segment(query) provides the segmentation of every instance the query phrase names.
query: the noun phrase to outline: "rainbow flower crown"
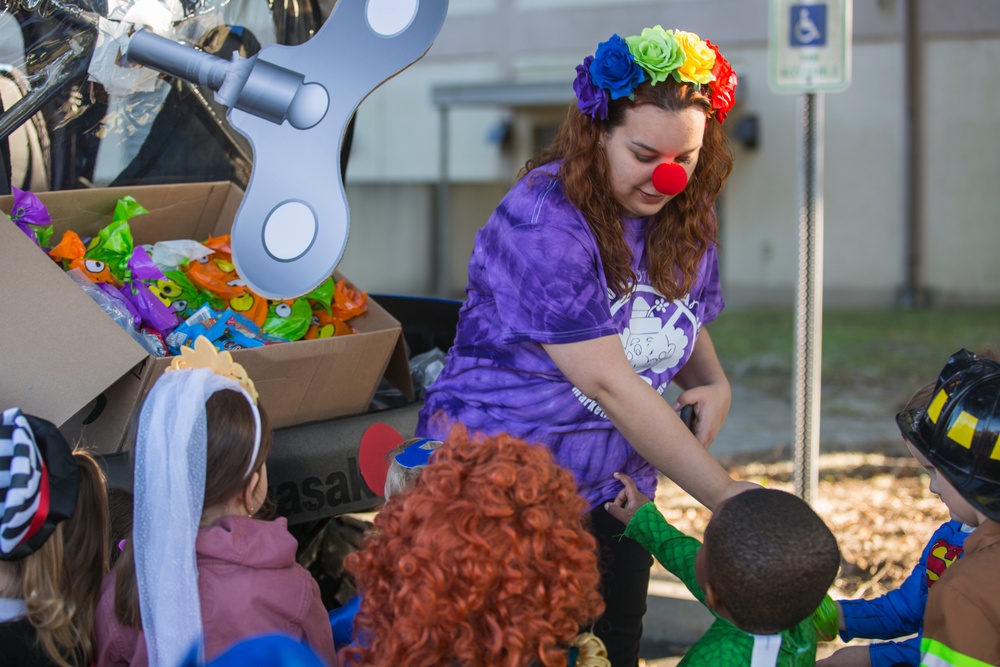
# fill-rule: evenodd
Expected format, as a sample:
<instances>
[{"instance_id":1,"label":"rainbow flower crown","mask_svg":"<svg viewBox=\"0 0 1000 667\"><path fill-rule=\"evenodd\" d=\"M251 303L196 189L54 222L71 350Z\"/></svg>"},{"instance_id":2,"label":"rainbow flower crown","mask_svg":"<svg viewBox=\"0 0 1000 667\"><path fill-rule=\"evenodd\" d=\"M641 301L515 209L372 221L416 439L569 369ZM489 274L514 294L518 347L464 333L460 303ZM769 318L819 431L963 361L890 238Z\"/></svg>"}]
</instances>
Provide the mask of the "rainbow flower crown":
<instances>
[{"instance_id":1,"label":"rainbow flower crown","mask_svg":"<svg viewBox=\"0 0 1000 667\"><path fill-rule=\"evenodd\" d=\"M709 40L701 40L697 34L678 30L665 30L659 25L642 30L640 35L623 38L614 33L608 41L599 44L594 55L586 57L582 64L576 67L577 76L573 84L579 110L594 119L608 119L608 102L625 97L634 99L633 90L647 78L653 86L670 76L680 83L690 83L698 88L706 84L709 88L714 115L721 124L736 101L734 95L738 80L730 64Z\"/></svg>"}]
</instances>

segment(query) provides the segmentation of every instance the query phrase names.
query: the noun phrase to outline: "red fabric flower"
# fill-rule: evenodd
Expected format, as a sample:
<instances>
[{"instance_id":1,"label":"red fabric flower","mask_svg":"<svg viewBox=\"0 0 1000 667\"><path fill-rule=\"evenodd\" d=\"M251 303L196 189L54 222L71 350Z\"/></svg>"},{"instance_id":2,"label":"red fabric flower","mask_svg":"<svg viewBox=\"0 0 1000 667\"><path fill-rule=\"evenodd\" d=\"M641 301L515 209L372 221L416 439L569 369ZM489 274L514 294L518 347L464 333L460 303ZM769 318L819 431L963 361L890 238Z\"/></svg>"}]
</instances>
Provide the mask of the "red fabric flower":
<instances>
[{"instance_id":1,"label":"red fabric flower","mask_svg":"<svg viewBox=\"0 0 1000 667\"><path fill-rule=\"evenodd\" d=\"M724 121L735 102L735 89L738 83L738 77L728 61L723 57L718 48L709 41L705 40L708 47L716 53L716 60L712 72L714 80L709 83L711 89L712 105L716 117L720 123Z\"/></svg>"}]
</instances>

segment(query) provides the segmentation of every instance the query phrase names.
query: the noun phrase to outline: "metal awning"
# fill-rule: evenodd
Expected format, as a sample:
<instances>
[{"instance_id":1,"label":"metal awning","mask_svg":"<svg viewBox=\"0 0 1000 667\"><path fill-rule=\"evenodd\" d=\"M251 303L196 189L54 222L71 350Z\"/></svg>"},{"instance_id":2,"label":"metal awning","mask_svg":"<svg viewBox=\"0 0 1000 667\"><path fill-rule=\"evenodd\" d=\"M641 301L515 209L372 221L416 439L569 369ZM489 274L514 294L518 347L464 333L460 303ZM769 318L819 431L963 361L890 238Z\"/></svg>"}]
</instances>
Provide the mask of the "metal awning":
<instances>
[{"instance_id":1,"label":"metal awning","mask_svg":"<svg viewBox=\"0 0 1000 667\"><path fill-rule=\"evenodd\" d=\"M569 104L574 98L573 87L565 82L551 83L543 82L514 83L510 82L497 82L477 84L454 84L434 86L432 90L432 101L438 107L461 106L490 106L505 107L548 106Z\"/></svg>"},{"instance_id":2,"label":"metal awning","mask_svg":"<svg viewBox=\"0 0 1000 667\"><path fill-rule=\"evenodd\" d=\"M440 164L437 210L434 228L433 255L431 265L435 292L440 295L447 295L450 281L449 271L450 223L449 189L450 183L448 157L450 138L449 111L451 107L464 106L484 106L504 108L518 108L552 106L565 106L571 103L575 96L572 86L565 82L552 83L544 82L493 82L486 83L450 84L434 86L431 93L433 104L439 108L440 114L439 154Z\"/></svg>"}]
</instances>

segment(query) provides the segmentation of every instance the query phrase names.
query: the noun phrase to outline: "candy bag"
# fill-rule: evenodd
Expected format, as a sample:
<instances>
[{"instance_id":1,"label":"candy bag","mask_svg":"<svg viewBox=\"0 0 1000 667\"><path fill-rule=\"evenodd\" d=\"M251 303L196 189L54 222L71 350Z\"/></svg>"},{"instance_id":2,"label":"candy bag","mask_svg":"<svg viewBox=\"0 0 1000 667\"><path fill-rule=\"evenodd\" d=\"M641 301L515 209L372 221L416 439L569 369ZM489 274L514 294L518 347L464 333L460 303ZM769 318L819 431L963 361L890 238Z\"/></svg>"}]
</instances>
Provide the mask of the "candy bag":
<instances>
[{"instance_id":1,"label":"candy bag","mask_svg":"<svg viewBox=\"0 0 1000 667\"><path fill-rule=\"evenodd\" d=\"M51 258L56 261L67 263L84 256L86 249L85 245L76 232L67 229L64 233L59 243L48 251Z\"/></svg>"},{"instance_id":2,"label":"candy bag","mask_svg":"<svg viewBox=\"0 0 1000 667\"><path fill-rule=\"evenodd\" d=\"M357 315L362 314L367 311L367 297L365 292L360 293L353 289L347 286L346 281L343 279L337 282L332 307L332 315L346 322Z\"/></svg>"},{"instance_id":3,"label":"candy bag","mask_svg":"<svg viewBox=\"0 0 1000 667\"><path fill-rule=\"evenodd\" d=\"M149 285L165 279L164 274L153 262L146 250L138 246L133 252L128 264L128 270L131 280L122 287L121 291L125 298L133 305L140 315L143 324L154 331L169 333L180 323L174 311L151 291Z\"/></svg>"},{"instance_id":4,"label":"candy bag","mask_svg":"<svg viewBox=\"0 0 1000 667\"><path fill-rule=\"evenodd\" d=\"M331 275L313 290L304 296L310 303L311 307L316 310L317 305L321 306L327 313L331 313L331 304L333 299L335 288L334 280Z\"/></svg>"},{"instance_id":5,"label":"candy bag","mask_svg":"<svg viewBox=\"0 0 1000 667\"><path fill-rule=\"evenodd\" d=\"M345 335L354 333L350 326L342 320L334 316L329 312L323 308L322 304L314 303L312 309L312 316L310 325L302 339L311 340L321 338L326 338L341 335Z\"/></svg>"},{"instance_id":6,"label":"candy bag","mask_svg":"<svg viewBox=\"0 0 1000 667\"><path fill-rule=\"evenodd\" d=\"M193 284L223 300L227 300L244 295L245 289L245 282L236 274L234 264L225 256L218 256L213 255L204 258L198 262L192 262L181 268Z\"/></svg>"},{"instance_id":7,"label":"candy bag","mask_svg":"<svg viewBox=\"0 0 1000 667\"><path fill-rule=\"evenodd\" d=\"M51 217L43 203L33 193L12 187L13 197L13 206L9 218L40 248L48 248L51 235L53 231Z\"/></svg>"},{"instance_id":8,"label":"candy bag","mask_svg":"<svg viewBox=\"0 0 1000 667\"><path fill-rule=\"evenodd\" d=\"M197 262L211 255L213 251L195 240L172 240L168 241L160 241L146 248L154 263L164 272L177 269L184 264L190 262Z\"/></svg>"},{"instance_id":9,"label":"candy bag","mask_svg":"<svg viewBox=\"0 0 1000 667\"><path fill-rule=\"evenodd\" d=\"M148 213L148 210L141 206L132 196L128 195L118 200L113 215L113 221L126 221L136 216Z\"/></svg>"},{"instance_id":10,"label":"candy bag","mask_svg":"<svg viewBox=\"0 0 1000 667\"><path fill-rule=\"evenodd\" d=\"M236 297L229 299L227 303L229 308L235 312L243 315L253 322L258 328L262 327L267 317L270 302L265 298L244 287L244 293Z\"/></svg>"},{"instance_id":11,"label":"candy bag","mask_svg":"<svg viewBox=\"0 0 1000 667\"><path fill-rule=\"evenodd\" d=\"M306 298L298 298L293 300L274 301L269 308L268 314L262 327L264 333L279 336L290 341L299 340L304 336L308 329L312 320L312 310Z\"/></svg>"},{"instance_id":12,"label":"candy bag","mask_svg":"<svg viewBox=\"0 0 1000 667\"><path fill-rule=\"evenodd\" d=\"M206 304L199 308L190 316L170 333L165 338L168 349L172 355L180 354L180 348L186 346L192 347L198 336L206 334L209 328L215 324L222 313L215 311L210 305Z\"/></svg>"},{"instance_id":13,"label":"candy bag","mask_svg":"<svg viewBox=\"0 0 1000 667\"><path fill-rule=\"evenodd\" d=\"M262 332L255 324L243 316L227 308L204 335L221 351L226 350L252 348L280 342L286 342L285 340Z\"/></svg>"},{"instance_id":14,"label":"candy bag","mask_svg":"<svg viewBox=\"0 0 1000 667\"><path fill-rule=\"evenodd\" d=\"M130 228L126 220L116 220L100 230L97 236L90 241L85 254L86 258L100 261L106 264L113 275L121 282L126 282L130 280L128 273L128 263L132 256L134 247Z\"/></svg>"},{"instance_id":15,"label":"candy bag","mask_svg":"<svg viewBox=\"0 0 1000 667\"><path fill-rule=\"evenodd\" d=\"M156 348L147 337L140 333L136 328L136 313L117 290L107 285L93 283L81 270L71 269L68 274L87 294L139 344L151 354L156 354Z\"/></svg>"},{"instance_id":16,"label":"candy bag","mask_svg":"<svg viewBox=\"0 0 1000 667\"><path fill-rule=\"evenodd\" d=\"M172 309L182 320L191 317L198 309L207 304L216 310L223 310L224 302L216 298L209 298L208 293L202 291L190 281L184 273L178 270L164 272L164 278L156 281L149 286L152 293Z\"/></svg>"}]
</instances>

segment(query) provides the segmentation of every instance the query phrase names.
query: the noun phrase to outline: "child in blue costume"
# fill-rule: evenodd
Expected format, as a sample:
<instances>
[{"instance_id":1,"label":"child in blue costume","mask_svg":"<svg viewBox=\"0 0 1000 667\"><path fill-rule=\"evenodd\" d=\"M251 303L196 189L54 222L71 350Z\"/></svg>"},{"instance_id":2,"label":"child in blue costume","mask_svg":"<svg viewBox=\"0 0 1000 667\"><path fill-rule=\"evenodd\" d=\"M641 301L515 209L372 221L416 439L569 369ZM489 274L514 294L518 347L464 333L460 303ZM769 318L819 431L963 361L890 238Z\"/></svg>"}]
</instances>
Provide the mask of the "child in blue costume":
<instances>
[{"instance_id":1,"label":"child in blue costume","mask_svg":"<svg viewBox=\"0 0 1000 667\"><path fill-rule=\"evenodd\" d=\"M430 462L431 453L442 445L441 441L422 438L414 438L404 442L388 452L384 461L362 462L362 472L367 481L371 476L374 486L384 488L383 497L388 502L391 497L404 491L412 485ZM333 634L335 649L339 651L352 643L354 636L354 619L360 608L361 600L360 595L354 595L344 605L328 612Z\"/></svg>"},{"instance_id":2,"label":"child in blue costume","mask_svg":"<svg viewBox=\"0 0 1000 667\"><path fill-rule=\"evenodd\" d=\"M847 646L818 663L823 667L894 667L900 665L920 665L920 642L922 637L924 613L929 590L938 580L963 554L965 538L974 530L953 515L951 519L940 526L933 534L924 549L916 566L899 588L871 600L838 600L838 627L841 640L848 641L855 638L880 639L886 640L910 636L906 640L874 642L866 646ZM934 391L935 382L921 388L904 406L903 411L926 410ZM907 442L912 455L931 476L930 490L938 494L936 479L929 461Z\"/></svg>"},{"instance_id":3,"label":"child in blue costume","mask_svg":"<svg viewBox=\"0 0 1000 667\"><path fill-rule=\"evenodd\" d=\"M706 529L704 544L669 525L649 498L640 493L629 475L615 474L625 487L605 509L628 526L624 535L637 541L683 582L717 619L704 635L689 649L679 665L685 667L719 665L762 667L814 665L818 639L813 617L839 570L840 552L832 532L804 501L786 492L768 489L752 489L731 497L718 506Z\"/></svg>"}]
</instances>

